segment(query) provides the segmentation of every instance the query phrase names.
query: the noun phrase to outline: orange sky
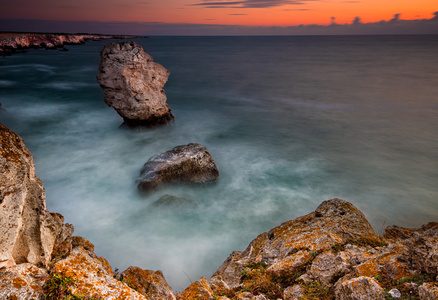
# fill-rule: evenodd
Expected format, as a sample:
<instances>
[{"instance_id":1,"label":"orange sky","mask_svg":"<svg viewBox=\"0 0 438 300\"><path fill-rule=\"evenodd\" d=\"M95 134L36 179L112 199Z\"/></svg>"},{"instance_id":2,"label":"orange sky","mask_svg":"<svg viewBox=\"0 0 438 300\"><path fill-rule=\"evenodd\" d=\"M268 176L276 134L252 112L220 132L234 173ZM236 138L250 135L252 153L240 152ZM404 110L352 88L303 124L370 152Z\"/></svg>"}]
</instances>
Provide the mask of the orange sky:
<instances>
[{"instance_id":1,"label":"orange sky","mask_svg":"<svg viewBox=\"0 0 438 300\"><path fill-rule=\"evenodd\" d=\"M335 22L340 24L349 23L357 16L361 18L363 22L373 22L390 19L396 14L400 14L400 18L406 20L431 18L433 12L438 11L438 0L310 0L61 0L15 0L3 3L0 12L0 19L32 19L55 20L95 21L148 22L211 24L232 25L279 26L286 26L315 24L326 25L331 23L331 17L336 17Z\"/></svg>"}]
</instances>

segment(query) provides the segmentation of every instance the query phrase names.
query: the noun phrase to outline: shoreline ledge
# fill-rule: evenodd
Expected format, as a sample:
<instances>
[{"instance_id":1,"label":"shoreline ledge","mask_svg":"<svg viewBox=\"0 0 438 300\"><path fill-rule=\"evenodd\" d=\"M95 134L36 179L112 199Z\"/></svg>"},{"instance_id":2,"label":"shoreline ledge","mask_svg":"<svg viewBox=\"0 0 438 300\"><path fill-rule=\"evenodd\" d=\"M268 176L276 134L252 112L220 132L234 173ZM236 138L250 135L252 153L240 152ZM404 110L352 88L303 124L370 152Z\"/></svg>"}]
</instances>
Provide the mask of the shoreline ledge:
<instances>
[{"instance_id":1,"label":"shoreline ledge","mask_svg":"<svg viewBox=\"0 0 438 300\"><path fill-rule=\"evenodd\" d=\"M90 34L84 33L73 34L65 33L29 33L7 32L0 32L0 56L9 56L23 50L34 48L40 48L53 49L64 48L65 45L82 44L89 40L114 39L141 38L145 38L145 36L125 35Z\"/></svg>"},{"instance_id":2,"label":"shoreline ledge","mask_svg":"<svg viewBox=\"0 0 438 300\"><path fill-rule=\"evenodd\" d=\"M388 226L382 236L377 235L361 211L347 201L336 198L322 202L315 211L282 224L256 237L244 251L233 251L208 281L204 276L176 295L167 283L162 272L131 267L121 273L113 272L108 260L94 254L94 245L83 237L73 236L73 225L64 223L63 215L47 212L44 189L41 180L36 176L32 155L18 135L0 123L0 299L61 299L65 298L86 299L227 300L297 300L301 299L342 300L372 299L383 300L396 298L425 300L438 299L438 222L431 222L417 229Z\"/></svg>"}]
</instances>

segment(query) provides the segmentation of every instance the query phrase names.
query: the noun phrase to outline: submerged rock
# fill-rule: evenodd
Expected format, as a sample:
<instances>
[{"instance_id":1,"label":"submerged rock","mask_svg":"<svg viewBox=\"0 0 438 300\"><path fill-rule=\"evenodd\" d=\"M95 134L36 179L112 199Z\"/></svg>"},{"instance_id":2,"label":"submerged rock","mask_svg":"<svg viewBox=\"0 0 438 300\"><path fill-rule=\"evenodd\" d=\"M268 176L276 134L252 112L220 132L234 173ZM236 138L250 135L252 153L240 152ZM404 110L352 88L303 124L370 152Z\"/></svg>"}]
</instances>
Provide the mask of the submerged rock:
<instances>
[{"instance_id":1,"label":"submerged rock","mask_svg":"<svg viewBox=\"0 0 438 300\"><path fill-rule=\"evenodd\" d=\"M128 126L153 126L166 123L174 119L169 107L166 103L166 96L163 88L170 74L162 65L155 63L150 55L146 53L141 46L133 42L123 42L121 43L112 43L105 46L101 52L101 62L99 68L99 72L97 79L106 96L104 100L107 105L113 107L124 120Z\"/></svg>"},{"instance_id":2,"label":"submerged rock","mask_svg":"<svg viewBox=\"0 0 438 300\"><path fill-rule=\"evenodd\" d=\"M138 188L142 191L149 191L157 187L162 184L169 183L205 183L215 181L219 178L219 172L213 159L207 148L195 143L178 146L170 150L153 157L146 162L140 174L140 178L138 181Z\"/></svg>"},{"instance_id":3,"label":"submerged rock","mask_svg":"<svg viewBox=\"0 0 438 300\"><path fill-rule=\"evenodd\" d=\"M54 217L46 209L44 188L40 179L36 177L32 155L25 146L23 141L19 136L0 124L0 238L0 268L22 263L30 263L42 267L46 266L50 260L53 247L58 236L63 229L63 220Z\"/></svg>"},{"instance_id":4,"label":"submerged rock","mask_svg":"<svg viewBox=\"0 0 438 300\"><path fill-rule=\"evenodd\" d=\"M199 204L194 200L190 198L180 197L175 196L171 195L165 195L161 197L156 201L151 204L152 209L164 209L164 210L168 209L172 210L173 209L185 209L196 208Z\"/></svg>"}]
</instances>

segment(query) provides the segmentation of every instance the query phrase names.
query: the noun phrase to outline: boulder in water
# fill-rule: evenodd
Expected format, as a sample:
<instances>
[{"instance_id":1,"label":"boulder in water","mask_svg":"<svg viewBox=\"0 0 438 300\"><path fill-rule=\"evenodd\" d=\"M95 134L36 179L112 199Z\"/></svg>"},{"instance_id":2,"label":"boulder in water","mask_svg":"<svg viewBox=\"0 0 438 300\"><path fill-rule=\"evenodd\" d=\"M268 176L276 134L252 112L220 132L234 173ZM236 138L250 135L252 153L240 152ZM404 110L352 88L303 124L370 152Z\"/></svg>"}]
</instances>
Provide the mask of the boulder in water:
<instances>
[{"instance_id":1,"label":"boulder in water","mask_svg":"<svg viewBox=\"0 0 438 300\"><path fill-rule=\"evenodd\" d=\"M152 157L144 166L140 174L140 178L138 182L138 188L142 191L148 191L153 189L161 184L170 183L204 183L216 181L219 176L219 172L215 163L208 149L196 143L189 143L191 144L178 146L170 150Z\"/></svg>"},{"instance_id":2,"label":"boulder in water","mask_svg":"<svg viewBox=\"0 0 438 300\"><path fill-rule=\"evenodd\" d=\"M104 101L108 105L114 108L123 119L128 126L153 126L166 123L170 121L174 118L166 101L167 99L163 88L168 79L170 72L161 65L154 62L151 56L145 52L141 46L133 42L123 42L107 44L101 52L101 61L97 78L98 82L103 90L105 95Z\"/></svg>"}]
</instances>

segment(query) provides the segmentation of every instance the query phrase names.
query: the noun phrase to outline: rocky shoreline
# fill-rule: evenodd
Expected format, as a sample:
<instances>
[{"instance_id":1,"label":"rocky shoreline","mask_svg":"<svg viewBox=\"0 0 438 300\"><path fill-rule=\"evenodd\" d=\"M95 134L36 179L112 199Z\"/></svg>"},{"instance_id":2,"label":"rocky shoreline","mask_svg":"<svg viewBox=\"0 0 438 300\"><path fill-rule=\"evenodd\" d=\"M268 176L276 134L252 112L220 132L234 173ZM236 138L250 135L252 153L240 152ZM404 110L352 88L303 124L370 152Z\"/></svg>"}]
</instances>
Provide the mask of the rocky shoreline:
<instances>
[{"instance_id":1,"label":"rocky shoreline","mask_svg":"<svg viewBox=\"0 0 438 300\"><path fill-rule=\"evenodd\" d=\"M409 229L396 226L388 226L382 236L377 235L362 213L350 203L340 199L334 199L322 202L314 212L282 224L260 235L250 243L246 250L233 252L209 280L201 278L176 296L160 271L143 270L132 266L122 273L114 272L107 260L94 254L94 245L82 237L73 236L73 225L64 224L64 219L60 214L47 212L44 191L41 180L36 177L32 156L19 136L0 124L0 299L204 299L208 300L285 299L418 299L425 300L438 299L438 223L429 223L417 229Z\"/></svg>"},{"instance_id":2,"label":"rocky shoreline","mask_svg":"<svg viewBox=\"0 0 438 300\"><path fill-rule=\"evenodd\" d=\"M5 56L13 54L26 49L35 48L58 49L66 50L65 45L78 44L82 44L89 40L112 39L116 39L135 38L140 36L124 35L115 35L93 34L74 34L52 33L12 33L0 32L0 56Z\"/></svg>"}]
</instances>

